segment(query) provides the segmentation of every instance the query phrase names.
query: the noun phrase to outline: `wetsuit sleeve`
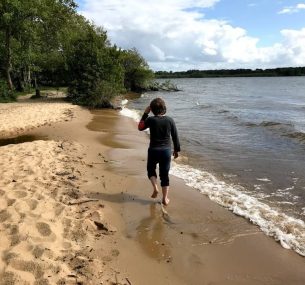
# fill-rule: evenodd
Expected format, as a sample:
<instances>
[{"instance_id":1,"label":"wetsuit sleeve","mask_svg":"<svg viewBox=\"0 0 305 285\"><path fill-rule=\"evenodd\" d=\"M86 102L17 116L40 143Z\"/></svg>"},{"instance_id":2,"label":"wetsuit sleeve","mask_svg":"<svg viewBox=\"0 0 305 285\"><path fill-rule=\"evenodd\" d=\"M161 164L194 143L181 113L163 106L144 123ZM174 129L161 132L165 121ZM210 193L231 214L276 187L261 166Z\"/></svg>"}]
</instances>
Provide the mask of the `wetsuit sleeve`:
<instances>
[{"instance_id":1,"label":"wetsuit sleeve","mask_svg":"<svg viewBox=\"0 0 305 285\"><path fill-rule=\"evenodd\" d=\"M148 114L146 113L145 112L142 116L142 117L138 125L138 130L141 131L146 130L144 129L148 128L148 125L146 123L146 119L148 118Z\"/></svg>"},{"instance_id":2,"label":"wetsuit sleeve","mask_svg":"<svg viewBox=\"0 0 305 285\"><path fill-rule=\"evenodd\" d=\"M180 152L180 143L177 130L175 123L172 119L171 121L171 134L174 146L174 151L176 152Z\"/></svg>"}]
</instances>

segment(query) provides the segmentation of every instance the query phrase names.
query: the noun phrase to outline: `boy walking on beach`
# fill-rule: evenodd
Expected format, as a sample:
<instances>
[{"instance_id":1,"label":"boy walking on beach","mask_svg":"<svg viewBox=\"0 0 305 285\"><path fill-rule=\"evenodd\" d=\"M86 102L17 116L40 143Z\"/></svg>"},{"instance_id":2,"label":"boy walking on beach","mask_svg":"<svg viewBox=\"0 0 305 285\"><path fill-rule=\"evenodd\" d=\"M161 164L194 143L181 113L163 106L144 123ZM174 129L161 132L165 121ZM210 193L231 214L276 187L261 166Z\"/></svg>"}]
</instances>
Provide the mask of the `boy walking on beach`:
<instances>
[{"instance_id":1,"label":"boy walking on beach","mask_svg":"<svg viewBox=\"0 0 305 285\"><path fill-rule=\"evenodd\" d=\"M166 106L164 100L160 98L153 99L150 104L145 110L143 115L138 125L138 129L142 131L148 128L150 129L150 144L148 149L147 168L147 173L153 187L153 192L151 196L152 198L156 198L159 192L157 181L156 167L159 163L159 174L161 182L162 192L163 196L162 201L163 205L168 205L170 201L168 197L169 187L169 174L171 158L171 137L173 142L174 148L173 154L174 158L177 158L180 151L180 144L176 127L174 120L171 117L165 116L166 110ZM148 116L151 110L154 116Z\"/></svg>"}]
</instances>

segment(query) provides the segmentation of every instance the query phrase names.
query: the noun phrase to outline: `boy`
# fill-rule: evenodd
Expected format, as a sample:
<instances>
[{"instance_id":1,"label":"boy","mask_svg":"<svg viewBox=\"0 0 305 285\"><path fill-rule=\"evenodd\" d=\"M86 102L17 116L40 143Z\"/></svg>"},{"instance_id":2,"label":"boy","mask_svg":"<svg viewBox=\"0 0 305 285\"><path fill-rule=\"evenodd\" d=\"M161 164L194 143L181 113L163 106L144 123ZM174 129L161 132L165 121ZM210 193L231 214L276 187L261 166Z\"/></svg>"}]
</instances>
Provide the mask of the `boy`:
<instances>
[{"instance_id":1,"label":"boy","mask_svg":"<svg viewBox=\"0 0 305 285\"><path fill-rule=\"evenodd\" d=\"M147 170L148 177L152 183L153 189L152 198L156 198L159 192L157 182L156 166L159 162L159 174L161 182L162 192L163 196L162 201L163 205L168 205L170 201L168 198L169 186L169 173L171 158L171 142L170 138L172 138L174 149L173 154L174 158L177 158L180 151L180 144L175 123L173 119L165 115L166 111L166 106L164 100L160 98L153 99L150 104L145 110L140 122L139 121L138 129L142 131L148 128L150 129L150 144L148 149ZM147 117L151 110L154 116Z\"/></svg>"}]
</instances>

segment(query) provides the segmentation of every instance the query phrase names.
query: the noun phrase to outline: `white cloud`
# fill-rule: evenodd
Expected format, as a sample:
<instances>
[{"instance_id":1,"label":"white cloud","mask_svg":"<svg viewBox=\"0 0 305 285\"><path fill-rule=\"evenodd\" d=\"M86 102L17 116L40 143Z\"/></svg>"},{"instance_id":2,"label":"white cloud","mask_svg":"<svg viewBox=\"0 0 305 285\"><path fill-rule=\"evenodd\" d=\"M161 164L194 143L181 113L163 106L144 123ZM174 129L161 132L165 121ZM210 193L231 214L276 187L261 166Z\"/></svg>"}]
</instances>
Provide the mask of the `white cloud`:
<instances>
[{"instance_id":1,"label":"white cloud","mask_svg":"<svg viewBox=\"0 0 305 285\"><path fill-rule=\"evenodd\" d=\"M272 46L263 48L258 47L259 39L249 36L246 30L239 27L234 27L226 22L213 19L207 19L194 8L198 7L208 9L214 7L219 0L157 0L148 2L139 0L85 0L81 13L87 18L93 20L98 25L105 27L112 42L125 49L136 47L154 70L181 70L192 69L239 68L245 67L249 68L300 65L305 65L305 48L304 39L305 29L300 31L286 30L282 31L283 41Z\"/></svg>"},{"instance_id":2,"label":"white cloud","mask_svg":"<svg viewBox=\"0 0 305 285\"><path fill-rule=\"evenodd\" d=\"M292 63L294 65L305 65L305 28L304 28L300 30L282 30L281 32L285 39L283 43L282 47L285 51L284 54L287 61Z\"/></svg>"},{"instance_id":3,"label":"white cloud","mask_svg":"<svg viewBox=\"0 0 305 285\"><path fill-rule=\"evenodd\" d=\"M278 14L291 14L299 12L300 10L304 10L305 8L305 3L300 3L294 6L290 6L283 8L280 12L279 10Z\"/></svg>"}]
</instances>

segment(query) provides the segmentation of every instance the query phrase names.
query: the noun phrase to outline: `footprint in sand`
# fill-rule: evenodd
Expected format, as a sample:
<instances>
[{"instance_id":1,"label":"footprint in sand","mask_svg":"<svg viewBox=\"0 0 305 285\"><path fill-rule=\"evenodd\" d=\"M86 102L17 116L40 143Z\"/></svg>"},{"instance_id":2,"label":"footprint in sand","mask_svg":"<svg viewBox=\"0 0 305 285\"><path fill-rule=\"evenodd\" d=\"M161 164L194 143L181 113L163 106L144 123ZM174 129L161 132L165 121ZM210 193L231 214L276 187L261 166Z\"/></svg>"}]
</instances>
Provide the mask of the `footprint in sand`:
<instances>
[{"instance_id":1,"label":"footprint in sand","mask_svg":"<svg viewBox=\"0 0 305 285\"><path fill-rule=\"evenodd\" d=\"M26 261L17 259L13 259L12 261L11 259L10 265L16 270L23 271L31 273L35 276L36 279L42 278L44 274L44 272L43 268L39 263L31 261Z\"/></svg>"},{"instance_id":2,"label":"footprint in sand","mask_svg":"<svg viewBox=\"0 0 305 285\"><path fill-rule=\"evenodd\" d=\"M8 206L12 206L16 201L16 199L9 199L8 197L7 202L7 204Z\"/></svg>"},{"instance_id":3,"label":"footprint in sand","mask_svg":"<svg viewBox=\"0 0 305 285\"><path fill-rule=\"evenodd\" d=\"M20 199L21 198L25 198L27 195L27 193L23 191L15 191L13 192L15 197Z\"/></svg>"},{"instance_id":4,"label":"footprint in sand","mask_svg":"<svg viewBox=\"0 0 305 285\"><path fill-rule=\"evenodd\" d=\"M19 244L21 241L21 236L18 234L15 234L11 235L11 246L15 246Z\"/></svg>"},{"instance_id":5,"label":"footprint in sand","mask_svg":"<svg viewBox=\"0 0 305 285\"><path fill-rule=\"evenodd\" d=\"M4 222L11 217L10 213L5 210L1 210L0 213L0 221L1 223Z\"/></svg>"},{"instance_id":6,"label":"footprint in sand","mask_svg":"<svg viewBox=\"0 0 305 285\"><path fill-rule=\"evenodd\" d=\"M21 280L21 278L16 274L12 272L5 272L2 274L0 274L0 280L1 280L0 284L6 285L7 284L15 284L24 285L28 285L28 282Z\"/></svg>"},{"instance_id":7,"label":"footprint in sand","mask_svg":"<svg viewBox=\"0 0 305 285\"><path fill-rule=\"evenodd\" d=\"M8 224L7 227L6 227L10 236L9 238L10 240L10 246L14 246L20 243L21 241L21 236L19 232L19 226L17 225L12 224Z\"/></svg>"},{"instance_id":8,"label":"footprint in sand","mask_svg":"<svg viewBox=\"0 0 305 285\"><path fill-rule=\"evenodd\" d=\"M41 222L37 223L36 222L36 227L39 233L43 236L50 236L52 233L50 226L47 223Z\"/></svg>"},{"instance_id":9,"label":"footprint in sand","mask_svg":"<svg viewBox=\"0 0 305 285\"><path fill-rule=\"evenodd\" d=\"M39 246L35 246L33 250L32 251L33 256L36 258L41 258L45 250L45 249Z\"/></svg>"},{"instance_id":10,"label":"footprint in sand","mask_svg":"<svg viewBox=\"0 0 305 285\"><path fill-rule=\"evenodd\" d=\"M72 244L69 242L63 242L62 245L64 249L71 249L72 248Z\"/></svg>"},{"instance_id":11,"label":"footprint in sand","mask_svg":"<svg viewBox=\"0 0 305 285\"><path fill-rule=\"evenodd\" d=\"M38 202L38 201L34 199L31 199L26 201L28 205L30 208L30 210L35 210L37 208Z\"/></svg>"},{"instance_id":12,"label":"footprint in sand","mask_svg":"<svg viewBox=\"0 0 305 285\"><path fill-rule=\"evenodd\" d=\"M65 207L59 203L57 203L55 207L55 216L57 217L64 211Z\"/></svg>"}]
</instances>

